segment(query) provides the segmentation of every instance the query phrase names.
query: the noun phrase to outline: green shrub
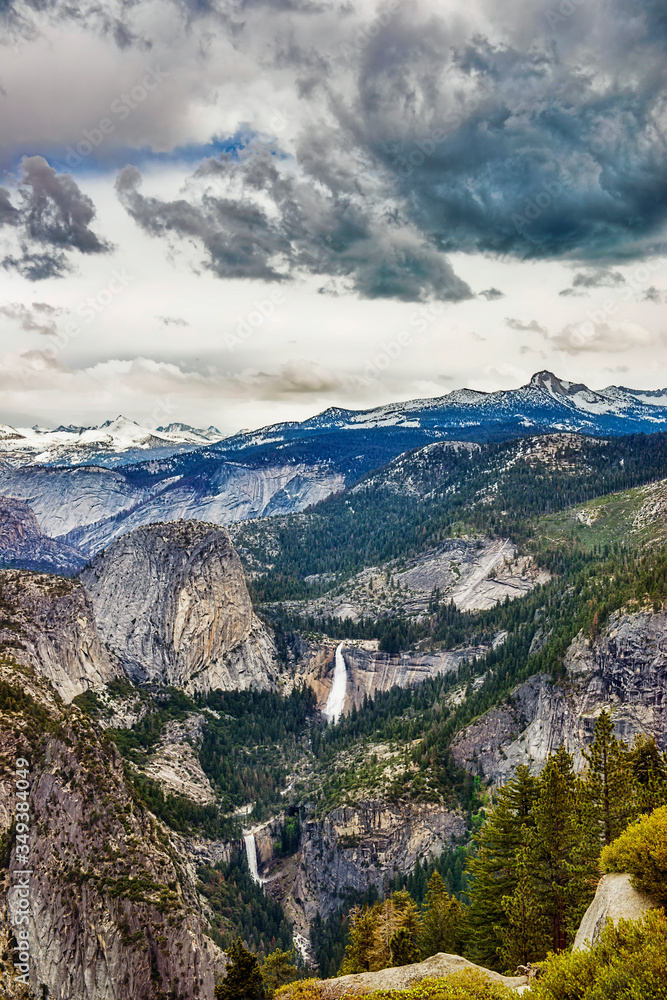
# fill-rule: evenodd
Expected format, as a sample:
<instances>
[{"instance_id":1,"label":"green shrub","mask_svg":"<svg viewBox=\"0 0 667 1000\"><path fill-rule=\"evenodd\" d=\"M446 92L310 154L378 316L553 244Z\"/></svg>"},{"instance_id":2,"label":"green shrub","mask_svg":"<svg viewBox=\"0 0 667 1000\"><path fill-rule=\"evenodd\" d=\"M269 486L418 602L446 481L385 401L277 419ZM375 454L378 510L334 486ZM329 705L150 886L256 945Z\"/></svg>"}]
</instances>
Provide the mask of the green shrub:
<instances>
[{"instance_id":1,"label":"green shrub","mask_svg":"<svg viewBox=\"0 0 667 1000\"><path fill-rule=\"evenodd\" d=\"M604 872L628 872L632 877L632 884L638 890L644 892L661 904L667 904L667 806L662 806L630 826L615 840L602 850L601 865Z\"/></svg>"},{"instance_id":2,"label":"green shrub","mask_svg":"<svg viewBox=\"0 0 667 1000\"><path fill-rule=\"evenodd\" d=\"M603 931L599 942L591 951L564 952L557 955L550 954L541 967L542 975L531 988L530 1000L664 1000L667 995L667 921L664 910L649 911L640 922L620 921L616 927L610 922Z\"/></svg>"},{"instance_id":3,"label":"green shrub","mask_svg":"<svg viewBox=\"0 0 667 1000\"><path fill-rule=\"evenodd\" d=\"M501 984L490 981L487 975L475 969L468 969L443 978L433 979L426 979L404 990L378 990L362 996L364 1000L515 1000L517 993ZM276 994L276 1000L321 1000L322 992L319 982L313 979L282 987ZM345 993L346 1000L362 1000L354 993Z\"/></svg>"}]
</instances>

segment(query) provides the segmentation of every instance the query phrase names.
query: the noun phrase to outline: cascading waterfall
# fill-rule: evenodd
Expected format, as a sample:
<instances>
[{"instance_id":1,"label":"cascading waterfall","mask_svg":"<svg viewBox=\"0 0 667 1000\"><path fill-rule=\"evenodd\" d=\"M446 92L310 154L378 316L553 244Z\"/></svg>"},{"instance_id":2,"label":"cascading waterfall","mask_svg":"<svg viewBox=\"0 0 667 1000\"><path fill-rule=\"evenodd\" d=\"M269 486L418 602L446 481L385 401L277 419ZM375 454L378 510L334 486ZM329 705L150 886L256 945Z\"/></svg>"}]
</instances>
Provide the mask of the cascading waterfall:
<instances>
[{"instance_id":1,"label":"cascading waterfall","mask_svg":"<svg viewBox=\"0 0 667 1000\"><path fill-rule=\"evenodd\" d=\"M343 643L341 642L336 649L335 656L335 665L333 683L324 710L324 714L329 722L337 722L342 713L346 694L347 680L347 667L342 653Z\"/></svg>"},{"instance_id":2,"label":"cascading waterfall","mask_svg":"<svg viewBox=\"0 0 667 1000\"><path fill-rule=\"evenodd\" d=\"M258 872L257 855L254 830L244 834L244 839L246 855L251 876L254 882L260 886L264 884L266 880L261 877Z\"/></svg>"}]
</instances>

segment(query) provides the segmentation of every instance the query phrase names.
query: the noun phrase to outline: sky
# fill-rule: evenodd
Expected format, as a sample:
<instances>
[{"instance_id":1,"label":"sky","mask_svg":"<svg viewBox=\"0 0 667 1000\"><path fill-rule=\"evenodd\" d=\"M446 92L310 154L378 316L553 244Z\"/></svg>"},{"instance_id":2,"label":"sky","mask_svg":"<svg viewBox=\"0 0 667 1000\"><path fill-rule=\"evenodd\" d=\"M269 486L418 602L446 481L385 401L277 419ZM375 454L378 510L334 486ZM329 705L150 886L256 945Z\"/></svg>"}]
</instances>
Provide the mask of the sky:
<instances>
[{"instance_id":1,"label":"sky","mask_svg":"<svg viewBox=\"0 0 667 1000\"><path fill-rule=\"evenodd\" d=\"M90 0L68 5L51 0L0 0L0 421L17 426L100 423L121 414L153 427L179 421L229 432L312 415L331 405L360 408L468 387L486 391L521 386L539 369L597 388L613 384L652 389L667 386L667 169L667 8L661 0L356 0Z\"/></svg>"}]
</instances>

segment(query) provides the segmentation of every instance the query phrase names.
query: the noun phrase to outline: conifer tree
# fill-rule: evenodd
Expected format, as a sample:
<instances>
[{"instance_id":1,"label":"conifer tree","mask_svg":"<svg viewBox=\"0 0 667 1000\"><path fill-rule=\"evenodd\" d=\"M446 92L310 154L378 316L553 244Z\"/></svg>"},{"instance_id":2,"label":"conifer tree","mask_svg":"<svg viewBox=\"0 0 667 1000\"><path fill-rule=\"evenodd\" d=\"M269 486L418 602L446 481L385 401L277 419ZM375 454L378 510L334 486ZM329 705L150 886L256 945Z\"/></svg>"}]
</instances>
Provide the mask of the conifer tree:
<instances>
[{"instance_id":1,"label":"conifer tree","mask_svg":"<svg viewBox=\"0 0 667 1000\"><path fill-rule=\"evenodd\" d=\"M422 917L422 927L419 939L419 944L422 957L426 958L441 952L452 953L456 951L457 943L461 936L462 920L461 906L456 898L451 898L439 872L435 869L429 880Z\"/></svg>"},{"instance_id":2,"label":"conifer tree","mask_svg":"<svg viewBox=\"0 0 667 1000\"><path fill-rule=\"evenodd\" d=\"M390 955L392 967L398 967L413 964L419 962L420 956L419 948L415 942L414 937L408 927L402 926L397 929L392 936L390 943Z\"/></svg>"},{"instance_id":3,"label":"conifer tree","mask_svg":"<svg viewBox=\"0 0 667 1000\"><path fill-rule=\"evenodd\" d=\"M529 850L527 840L518 853L516 868L516 882L513 894L503 897L503 906L506 916L506 925L497 929L503 939L499 954L502 966L510 970L543 957L546 953L550 944L549 928L539 907L533 888L529 870Z\"/></svg>"},{"instance_id":4,"label":"conifer tree","mask_svg":"<svg viewBox=\"0 0 667 1000\"><path fill-rule=\"evenodd\" d=\"M562 747L550 756L540 776L540 794L533 808L534 826L529 834L526 861L539 917L550 929L552 949L557 952L565 948L576 930L577 918L593 896L599 850L592 849L585 827L579 822L581 814L576 795L577 786L574 773L572 756Z\"/></svg>"},{"instance_id":5,"label":"conifer tree","mask_svg":"<svg viewBox=\"0 0 667 1000\"><path fill-rule=\"evenodd\" d=\"M299 971L296 966L294 951L285 951L277 949L267 956L261 968L261 973L267 994L271 997L280 986L294 981L299 978Z\"/></svg>"},{"instance_id":6,"label":"conifer tree","mask_svg":"<svg viewBox=\"0 0 667 1000\"><path fill-rule=\"evenodd\" d=\"M266 1000L266 993L257 957L253 953L246 949L240 938L228 948L228 955L231 960L226 969L226 975L222 982L215 987L214 994L216 1000Z\"/></svg>"},{"instance_id":7,"label":"conifer tree","mask_svg":"<svg viewBox=\"0 0 667 1000\"><path fill-rule=\"evenodd\" d=\"M515 890L517 856L523 844L526 830L533 826L533 806L538 792L538 782L525 765L517 767L516 775L498 792L496 805L477 838L478 850L477 857L468 860L468 874L472 882L469 893L471 900L468 919L471 935L471 952L478 963L491 967L499 966L499 955L504 943L506 919L503 899Z\"/></svg>"},{"instance_id":8,"label":"conifer tree","mask_svg":"<svg viewBox=\"0 0 667 1000\"><path fill-rule=\"evenodd\" d=\"M614 727L609 711L603 710L596 721L593 743L583 752L588 766L586 785L587 797L593 808L593 821L597 821L603 843L607 845L621 833L633 816L633 804L634 800L632 774L626 745L618 741L614 733Z\"/></svg>"},{"instance_id":9,"label":"conifer tree","mask_svg":"<svg viewBox=\"0 0 667 1000\"><path fill-rule=\"evenodd\" d=\"M369 971L371 966L371 955L374 945L379 905L371 907L367 906L362 909L355 907L350 914L350 925L349 938L340 972L341 975L352 974Z\"/></svg>"},{"instance_id":10,"label":"conifer tree","mask_svg":"<svg viewBox=\"0 0 667 1000\"><path fill-rule=\"evenodd\" d=\"M395 903L395 897L402 894L396 893L380 905L378 912L373 946L370 959L370 971L378 971L391 966L391 943L393 936L401 925L400 912Z\"/></svg>"},{"instance_id":11,"label":"conifer tree","mask_svg":"<svg viewBox=\"0 0 667 1000\"><path fill-rule=\"evenodd\" d=\"M636 788L638 812L645 813L661 806L667 804L667 755L661 754L654 737L640 734L636 738L628 754L628 759Z\"/></svg>"}]
</instances>

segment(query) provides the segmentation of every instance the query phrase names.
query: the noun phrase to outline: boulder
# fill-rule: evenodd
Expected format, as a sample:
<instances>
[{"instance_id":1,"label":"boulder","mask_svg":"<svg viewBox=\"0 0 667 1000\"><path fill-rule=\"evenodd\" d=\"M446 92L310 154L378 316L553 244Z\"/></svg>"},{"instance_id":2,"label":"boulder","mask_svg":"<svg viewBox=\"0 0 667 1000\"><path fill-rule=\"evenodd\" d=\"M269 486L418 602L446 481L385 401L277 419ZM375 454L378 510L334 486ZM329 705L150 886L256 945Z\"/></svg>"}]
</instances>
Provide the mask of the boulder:
<instances>
[{"instance_id":1,"label":"boulder","mask_svg":"<svg viewBox=\"0 0 667 1000\"><path fill-rule=\"evenodd\" d=\"M527 984L529 979L525 976L515 977L507 977L475 965L461 956L439 953L420 963L394 968L389 968L379 971L344 976L320 982L320 986L323 1000L335 1000L347 994L355 996L371 993L377 990L402 990L411 988L426 978L441 978L467 970L475 970L485 975L492 982L501 984L516 989Z\"/></svg>"},{"instance_id":2,"label":"boulder","mask_svg":"<svg viewBox=\"0 0 667 1000\"><path fill-rule=\"evenodd\" d=\"M620 919L637 920L647 911L655 908L659 905L649 897L633 888L630 881L630 875L623 873L613 873L604 875L598 886L595 897L585 914L575 937L573 950L586 950L596 944L606 923L611 919L616 924Z\"/></svg>"}]
</instances>

